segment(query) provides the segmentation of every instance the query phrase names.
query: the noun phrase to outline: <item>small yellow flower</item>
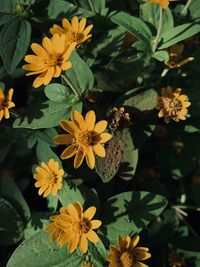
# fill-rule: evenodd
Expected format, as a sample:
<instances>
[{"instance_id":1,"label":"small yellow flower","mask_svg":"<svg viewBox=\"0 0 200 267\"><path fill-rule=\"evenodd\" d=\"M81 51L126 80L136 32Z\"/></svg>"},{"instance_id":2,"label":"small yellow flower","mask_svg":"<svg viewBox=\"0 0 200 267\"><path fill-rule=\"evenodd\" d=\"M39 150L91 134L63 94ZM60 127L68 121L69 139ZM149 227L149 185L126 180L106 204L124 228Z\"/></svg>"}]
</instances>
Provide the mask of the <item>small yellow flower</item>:
<instances>
[{"instance_id":1,"label":"small yellow flower","mask_svg":"<svg viewBox=\"0 0 200 267\"><path fill-rule=\"evenodd\" d=\"M56 34L56 33L60 35L64 34L65 36L65 42L66 46L68 46L73 43L76 43L77 46L91 38L91 36L93 35L89 34L93 26L92 24L86 27L86 22L87 22L86 18L82 18L79 23L78 17L74 16L71 21L71 24L65 17L62 21L62 27L58 26L60 25L54 24L53 26L50 30L50 32L52 35Z\"/></svg>"},{"instance_id":2,"label":"small yellow flower","mask_svg":"<svg viewBox=\"0 0 200 267\"><path fill-rule=\"evenodd\" d=\"M4 93L1 87L0 90L0 123L3 117L5 117L5 119L11 118L10 117L9 109L13 108L14 107L15 107L14 101L13 103L12 100L14 90L11 88L8 92L7 96L5 97Z\"/></svg>"},{"instance_id":3,"label":"small yellow flower","mask_svg":"<svg viewBox=\"0 0 200 267\"><path fill-rule=\"evenodd\" d=\"M182 267L186 266L185 259L180 255L176 253L177 252L173 250L169 253L168 258L168 262L169 260L170 267Z\"/></svg>"},{"instance_id":4,"label":"small yellow flower","mask_svg":"<svg viewBox=\"0 0 200 267\"><path fill-rule=\"evenodd\" d=\"M49 84L52 78L60 77L62 71L70 69L72 66L71 62L68 60L72 52L75 47L75 44L71 44L66 50L65 43L65 35L61 35L55 34L51 39L44 37L42 42L42 46L34 42L31 46L32 51L37 55L25 55L25 61L29 64L25 64L22 69L29 71L25 76L36 75L40 75L33 81L33 87L37 88L43 84L45 85Z\"/></svg>"},{"instance_id":5,"label":"small yellow flower","mask_svg":"<svg viewBox=\"0 0 200 267\"><path fill-rule=\"evenodd\" d=\"M147 3L154 4L159 4L161 8L165 9L169 6L169 2L174 1L178 1L176 0L146 0L149 2Z\"/></svg>"},{"instance_id":6,"label":"small yellow flower","mask_svg":"<svg viewBox=\"0 0 200 267\"><path fill-rule=\"evenodd\" d=\"M110 246L110 254L109 254L107 259L109 262L109 267L149 267L145 264L140 262L140 261L145 260L151 257L151 254L147 251L149 251L149 249L145 247L136 247L139 241L139 237L138 234L136 237L132 238L128 237L130 236L123 237L119 237L119 239L118 246Z\"/></svg>"},{"instance_id":7,"label":"small yellow flower","mask_svg":"<svg viewBox=\"0 0 200 267\"><path fill-rule=\"evenodd\" d=\"M93 230L99 228L101 224L101 220L92 220L96 212L96 207L93 206L89 208L84 212L82 206L78 201L74 204L69 204L66 208L62 207L60 210L60 214L52 216L50 218L52 222L46 227L45 232L51 232L50 241L57 240L58 247L62 247L64 244L68 244L68 251L71 253L75 251L78 245L82 253L86 253L88 249L88 240L93 243L97 243L99 241L99 237L97 235Z\"/></svg>"},{"instance_id":8,"label":"small yellow flower","mask_svg":"<svg viewBox=\"0 0 200 267\"><path fill-rule=\"evenodd\" d=\"M194 59L193 57L189 57L184 59L182 59L181 55L183 51L184 47L184 45L182 44L176 44L172 46L171 46L168 51L169 51L169 55L170 57L168 62L165 62L165 63L169 68L174 69L172 68L177 68L181 67Z\"/></svg>"},{"instance_id":9,"label":"small yellow flower","mask_svg":"<svg viewBox=\"0 0 200 267\"><path fill-rule=\"evenodd\" d=\"M34 179L36 179L35 187L40 187L38 194L41 195L43 194L43 197L46 197L51 194L54 196L57 194L58 190L60 190L62 186L62 180L64 173L63 169L59 169L59 167L58 162L57 162L52 159L50 159L48 163L48 165L43 162L41 164L41 168L40 166L36 168L36 172L38 172L34 174Z\"/></svg>"},{"instance_id":10,"label":"small yellow flower","mask_svg":"<svg viewBox=\"0 0 200 267\"><path fill-rule=\"evenodd\" d=\"M95 158L94 153L100 157L105 157L106 155L105 149L102 144L106 142L112 138L112 135L108 133L103 133L107 126L107 121L102 120L95 124L96 120L96 116L93 110L91 110L86 113L85 120L79 111L73 111L71 121L67 120L61 120L61 127L70 134L63 134L56 136L54 140L56 144L70 144L63 152L61 155L61 159L67 159L75 155L74 164L74 168L78 168L82 163L85 156L86 162L89 168L93 169L95 165Z\"/></svg>"},{"instance_id":11,"label":"small yellow flower","mask_svg":"<svg viewBox=\"0 0 200 267\"><path fill-rule=\"evenodd\" d=\"M173 92L171 87L169 86L165 88L162 88L161 96L158 96L157 105L156 104L156 109L161 111L158 113L158 117L164 117L164 119L165 123L169 123L171 119L177 122L180 120L185 120L188 113L188 109L187 108L192 104L186 100L189 98L185 95L181 95L181 88L178 88Z\"/></svg>"},{"instance_id":12,"label":"small yellow flower","mask_svg":"<svg viewBox=\"0 0 200 267\"><path fill-rule=\"evenodd\" d=\"M93 263L88 261L84 261L81 266L82 267L94 267Z\"/></svg>"}]
</instances>

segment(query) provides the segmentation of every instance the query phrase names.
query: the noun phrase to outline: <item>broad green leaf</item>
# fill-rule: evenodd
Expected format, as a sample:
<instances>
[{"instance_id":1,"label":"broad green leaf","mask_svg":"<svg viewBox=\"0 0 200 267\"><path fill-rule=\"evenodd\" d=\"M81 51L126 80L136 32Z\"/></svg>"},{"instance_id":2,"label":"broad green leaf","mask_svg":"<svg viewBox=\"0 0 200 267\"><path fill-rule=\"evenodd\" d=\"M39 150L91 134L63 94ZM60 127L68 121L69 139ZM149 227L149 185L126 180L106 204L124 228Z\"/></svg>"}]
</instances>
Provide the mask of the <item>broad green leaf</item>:
<instances>
[{"instance_id":1,"label":"broad green leaf","mask_svg":"<svg viewBox=\"0 0 200 267\"><path fill-rule=\"evenodd\" d=\"M189 5L189 9L188 7L189 14L192 19L197 20L199 21L200 19L200 11L199 4L199 0L192 0Z\"/></svg>"},{"instance_id":2,"label":"broad green leaf","mask_svg":"<svg viewBox=\"0 0 200 267\"><path fill-rule=\"evenodd\" d=\"M16 68L24 56L26 52L30 42L31 32L31 27L29 22L24 20L16 19L17 20L12 20L12 21L5 24L2 29L0 35L1 42L0 43L0 53L7 71L12 73Z\"/></svg>"},{"instance_id":3,"label":"broad green leaf","mask_svg":"<svg viewBox=\"0 0 200 267\"><path fill-rule=\"evenodd\" d=\"M3 176L0 180L0 196L10 202L15 208L22 218L23 218L24 222L27 222L30 218L30 211L29 207L20 190L16 184L13 179L12 179L8 176Z\"/></svg>"},{"instance_id":4,"label":"broad green leaf","mask_svg":"<svg viewBox=\"0 0 200 267\"><path fill-rule=\"evenodd\" d=\"M80 191L79 190L76 185L70 182L64 181L62 187L62 188L59 192L59 199L63 207L65 207L69 204L72 203L72 204L78 201L79 201L82 205L84 201Z\"/></svg>"},{"instance_id":5,"label":"broad green leaf","mask_svg":"<svg viewBox=\"0 0 200 267\"><path fill-rule=\"evenodd\" d=\"M148 192L138 191L131 192L124 192L120 194L114 196L108 199L105 204L103 211L103 218L104 224L103 231L106 236L112 244L117 242L119 236L128 235L132 232L137 233L143 229L160 214L161 214L167 204L167 200L165 197Z\"/></svg>"},{"instance_id":6,"label":"broad green leaf","mask_svg":"<svg viewBox=\"0 0 200 267\"><path fill-rule=\"evenodd\" d=\"M101 267L105 265L106 264L107 252L105 247L101 240L100 240L95 244L94 244L90 242L89 243L88 249L92 256L93 261L94 265L94 266L99 267Z\"/></svg>"},{"instance_id":7,"label":"broad green leaf","mask_svg":"<svg viewBox=\"0 0 200 267\"><path fill-rule=\"evenodd\" d=\"M73 101L73 99L75 99L74 95L69 94L69 92L65 85L64 85L57 83L52 83L48 85L47 85L44 90L45 94L49 100L51 100L55 102L61 103L65 103Z\"/></svg>"},{"instance_id":8,"label":"broad green leaf","mask_svg":"<svg viewBox=\"0 0 200 267\"><path fill-rule=\"evenodd\" d=\"M151 41L150 40L152 36L152 34L148 26L140 19L136 17L130 15L126 13L121 11L111 17L111 20L118 25L124 28L124 29L140 39L146 41L147 43Z\"/></svg>"},{"instance_id":9,"label":"broad green leaf","mask_svg":"<svg viewBox=\"0 0 200 267\"><path fill-rule=\"evenodd\" d=\"M199 24L189 23L185 23L187 24L180 25L176 27L169 30L162 35L161 36L161 41L158 47L159 50L167 48L173 45L190 37L200 32L200 26Z\"/></svg>"},{"instance_id":10,"label":"broad green leaf","mask_svg":"<svg viewBox=\"0 0 200 267\"><path fill-rule=\"evenodd\" d=\"M74 89L79 95L80 96L84 93L88 91L88 90L92 90L94 83L94 78L93 74L91 70L88 66L81 58L75 51L72 55L71 54L70 60L72 64L72 68L66 71L65 74L65 75L69 81L67 84L69 85L69 82Z\"/></svg>"},{"instance_id":11,"label":"broad green leaf","mask_svg":"<svg viewBox=\"0 0 200 267\"><path fill-rule=\"evenodd\" d=\"M24 229L23 221L16 209L14 208L12 204L5 199L0 197L0 244L3 245L9 245L17 242L22 239L23 235L23 227Z\"/></svg>"},{"instance_id":12,"label":"broad green leaf","mask_svg":"<svg viewBox=\"0 0 200 267\"><path fill-rule=\"evenodd\" d=\"M50 146L42 141L39 140L36 147L36 151L37 157L39 162L45 162L47 165L49 161L52 157L55 161L57 161L60 167L61 168L62 168L62 164L60 160L57 155L53 152Z\"/></svg>"},{"instance_id":13,"label":"broad green leaf","mask_svg":"<svg viewBox=\"0 0 200 267\"><path fill-rule=\"evenodd\" d=\"M157 51L151 56L156 59L157 59L157 60L162 62L163 61L168 61L169 59L169 55L167 51Z\"/></svg>"},{"instance_id":14,"label":"broad green leaf","mask_svg":"<svg viewBox=\"0 0 200 267\"><path fill-rule=\"evenodd\" d=\"M50 266L55 267L76 267L81 266L82 256L78 255L77 252L70 254L67 251L66 245L61 248L57 246L56 242L51 243L48 239L49 234L42 231L40 231L33 236L26 240L16 249L7 263L7 267L17 267L21 266L32 267L46 267Z\"/></svg>"},{"instance_id":15,"label":"broad green leaf","mask_svg":"<svg viewBox=\"0 0 200 267\"><path fill-rule=\"evenodd\" d=\"M27 114L20 118L16 119L13 125L14 128L23 128L34 129L49 128L60 125L60 120L65 119L69 119L70 115L72 109L80 110L81 108L81 104L79 103L74 103L70 102L64 103L57 103L53 101L48 101L44 103L30 105L28 109Z\"/></svg>"},{"instance_id":16,"label":"broad green leaf","mask_svg":"<svg viewBox=\"0 0 200 267\"><path fill-rule=\"evenodd\" d=\"M78 0L78 1L80 4L82 8L89 10L92 12L102 14L102 15L106 14L107 9L105 8L106 2L105 0Z\"/></svg>"},{"instance_id":17,"label":"broad green leaf","mask_svg":"<svg viewBox=\"0 0 200 267\"><path fill-rule=\"evenodd\" d=\"M55 128L46 128L48 129L40 130L36 131L37 138L41 140L48 145L53 146L51 147L55 147L56 145L54 141L53 140L56 135L57 135L57 130L56 132Z\"/></svg>"},{"instance_id":18,"label":"broad green leaf","mask_svg":"<svg viewBox=\"0 0 200 267\"><path fill-rule=\"evenodd\" d=\"M77 6L64 0L50 0L49 3L47 10L48 8L48 14L49 18L54 19L56 19L64 13L65 14L64 18L65 17L69 18L76 14L77 10L78 10Z\"/></svg>"},{"instance_id":19,"label":"broad green leaf","mask_svg":"<svg viewBox=\"0 0 200 267\"><path fill-rule=\"evenodd\" d=\"M141 12L141 19L151 25L154 26L155 34L156 34L158 28L160 15L159 9L159 5L149 4L150 3L145 3L140 6ZM161 32L162 34L170 29L174 27L174 22L172 14L169 8L165 9L163 9L163 16Z\"/></svg>"}]
</instances>

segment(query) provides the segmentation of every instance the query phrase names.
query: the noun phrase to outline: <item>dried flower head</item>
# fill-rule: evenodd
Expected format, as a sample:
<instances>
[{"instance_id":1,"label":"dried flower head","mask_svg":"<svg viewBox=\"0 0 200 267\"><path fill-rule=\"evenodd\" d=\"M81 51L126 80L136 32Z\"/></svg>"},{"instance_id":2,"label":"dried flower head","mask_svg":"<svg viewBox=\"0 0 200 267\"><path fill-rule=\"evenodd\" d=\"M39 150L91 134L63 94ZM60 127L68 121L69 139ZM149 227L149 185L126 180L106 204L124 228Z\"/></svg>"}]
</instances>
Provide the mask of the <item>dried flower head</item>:
<instances>
[{"instance_id":1,"label":"dried flower head","mask_svg":"<svg viewBox=\"0 0 200 267\"><path fill-rule=\"evenodd\" d=\"M109 254L107 259L109 262L109 267L148 267L146 264L139 262L145 260L151 257L151 254L149 253L149 249L145 247L136 247L139 241L139 237L138 235L133 238L128 237L130 236L123 237L119 237L119 241L117 246L110 246L110 254Z\"/></svg>"},{"instance_id":2,"label":"dried flower head","mask_svg":"<svg viewBox=\"0 0 200 267\"><path fill-rule=\"evenodd\" d=\"M194 59L193 57L188 57L184 59L182 59L182 56L181 56L184 49L184 45L182 44L176 44L172 46L171 46L168 51L170 56L169 61L165 62L165 63L169 68L174 69L172 68L177 68L181 67Z\"/></svg>"},{"instance_id":3,"label":"dried flower head","mask_svg":"<svg viewBox=\"0 0 200 267\"><path fill-rule=\"evenodd\" d=\"M158 117L164 117L164 119L165 123L169 123L171 119L177 122L180 120L185 120L188 112L188 108L191 104L192 103L188 102L188 97L185 95L181 95L181 90L183 89L178 88L173 92L171 87L169 86L165 88L162 88L161 96L158 96L157 105L156 104L156 109L161 111L158 113Z\"/></svg>"},{"instance_id":4,"label":"dried flower head","mask_svg":"<svg viewBox=\"0 0 200 267\"><path fill-rule=\"evenodd\" d=\"M66 46L68 46L73 43L74 43L78 46L82 43L86 41L91 38L92 34L91 36L90 32L93 27L93 25L92 24L86 27L86 22L87 22L86 18L82 18L79 23L77 16L74 16L71 21L71 24L65 17L62 21L62 27L58 26L60 25L54 24L53 26L50 30L50 32L52 35L57 34L61 35L64 34L65 36L65 42Z\"/></svg>"},{"instance_id":5,"label":"dried flower head","mask_svg":"<svg viewBox=\"0 0 200 267\"><path fill-rule=\"evenodd\" d=\"M182 267L186 266L185 259L182 257L184 256L182 256L175 251L173 250L169 253L168 258L168 260L171 267Z\"/></svg>"},{"instance_id":6,"label":"dried flower head","mask_svg":"<svg viewBox=\"0 0 200 267\"><path fill-rule=\"evenodd\" d=\"M5 96L3 91L1 87L0 90L0 123L3 117L6 119L10 118L9 108L10 109L12 108L15 107L14 101L13 103L12 100L14 90L11 88L8 92L7 96Z\"/></svg>"},{"instance_id":7,"label":"dried flower head","mask_svg":"<svg viewBox=\"0 0 200 267\"><path fill-rule=\"evenodd\" d=\"M127 111L126 113L124 107L120 107L119 109L115 107L111 110L111 111L108 117L109 122L109 126L114 130L116 130L120 128L125 128L129 126L130 126L131 122L130 114Z\"/></svg>"},{"instance_id":8,"label":"dried flower head","mask_svg":"<svg viewBox=\"0 0 200 267\"><path fill-rule=\"evenodd\" d=\"M72 66L71 62L68 60L76 44L72 44L66 48L65 45L65 35L61 35L55 34L51 39L44 37L42 42L42 46L34 42L31 46L32 51L37 55L25 55L25 61L29 64L25 64L22 69L29 71L25 76L36 75L40 75L33 81L33 87L37 88L43 84L48 85L53 78L60 77L62 71L70 69Z\"/></svg>"},{"instance_id":9,"label":"dried flower head","mask_svg":"<svg viewBox=\"0 0 200 267\"><path fill-rule=\"evenodd\" d=\"M62 134L55 137L55 143L58 144L66 145L70 144L63 152L61 155L61 159L67 159L75 155L74 164L74 168L78 168L82 163L84 158L86 158L86 161L89 168L93 169L95 165L95 158L94 153L100 157L105 157L106 155L105 149L102 144L105 143L112 138L112 135L108 133L103 133L107 126L107 121L102 120L96 123L96 116L93 110L91 110L86 113L85 120L79 111L73 111L71 121L67 120L61 120L61 127L70 134Z\"/></svg>"},{"instance_id":10,"label":"dried flower head","mask_svg":"<svg viewBox=\"0 0 200 267\"><path fill-rule=\"evenodd\" d=\"M93 243L97 243L99 241L99 237L97 235L93 230L99 228L101 224L101 220L92 220L96 212L96 208L93 206L89 208L84 212L82 206L78 201L74 204L70 204L65 208L62 207L60 210L60 214L52 216L50 218L52 222L46 227L45 232L51 232L50 241L57 239L57 243L60 248L65 244L68 244L68 251L71 253L75 251L78 245L82 253L86 253L88 249L88 240Z\"/></svg>"},{"instance_id":11,"label":"dried flower head","mask_svg":"<svg viewBox=\"0 0 200 267\"><path fill-rule=\"evenodd\" d=\"M48 165L43 162L42 162L40 167L39 165L36 169L36 173L34 175L34 179L36 179L35 187L40 188L38 192L39 196L43 194L43 197L46 197L51 194L54 196L57 194L58 190L60 190L62 186L62 180L64 173L63 169L59 169L59 167L58 162L57 162L52 159L50 159L48 163Z\"/></svg>"}]
</instances>

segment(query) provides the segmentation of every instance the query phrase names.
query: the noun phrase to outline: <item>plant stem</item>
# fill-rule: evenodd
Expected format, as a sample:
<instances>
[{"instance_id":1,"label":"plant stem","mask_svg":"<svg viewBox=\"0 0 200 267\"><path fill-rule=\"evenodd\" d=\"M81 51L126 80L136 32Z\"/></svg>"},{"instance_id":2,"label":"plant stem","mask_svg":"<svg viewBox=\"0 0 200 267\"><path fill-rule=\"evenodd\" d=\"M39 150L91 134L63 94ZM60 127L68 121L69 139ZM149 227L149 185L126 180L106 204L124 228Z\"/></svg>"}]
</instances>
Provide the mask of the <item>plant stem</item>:
<instances>
[{"instance_id":1,"label":"plant stem","mask_svg":"<svg viewBox=\"0 0 200 267\"><path fill-rule=\"evenodd\" d=\"M163 8L159 7L160 15L158 28L156 38L154 39L152 49L153 53L155 52L159 41L162 27L163 13L162 9Z\"/></svg>"},{"instance_id":2,"label":"plant stem","mask_svg":"<svg viewBox=\"0 0 200 267\"><path fill-rule=\"evenodd\" d=\"M9 111L12 116L16 118L20 117L19 116L19 114L15 111L11 110Z\"/></svg>"},{"instance_id":3,"label":"plant stem","mask_svg":"<svg viewBox=\"0 0 200 267\"><path fill-rule=\"evenodd\" d=\"M93 6L91 0L88 0L88 2L93 13L94 12L95 13L94 7Z\"/></svg>"},{"instance_id":4,"label":"plant stem","mask_svg":"<svg viewBox=\"0 0 200 267\"><path fill-rule=\"evenodd\" d=\"M79 97L80 97L73 85L68 79L66 79L68 78L63 75L61 75L62 78L70 88L75 95Z\"/></svg>"},{"instance_id":5,"label":"plant stem","mask_svg":"<svg viewBox=\"0 0 200 267\"><path fill-rule=\"evenodd\" d=\"M193 0L188 0L186 4L181 13L182 16L185 16L187 13L188 8L190 4L192 1Z\"/></svg>"}]
</instances>

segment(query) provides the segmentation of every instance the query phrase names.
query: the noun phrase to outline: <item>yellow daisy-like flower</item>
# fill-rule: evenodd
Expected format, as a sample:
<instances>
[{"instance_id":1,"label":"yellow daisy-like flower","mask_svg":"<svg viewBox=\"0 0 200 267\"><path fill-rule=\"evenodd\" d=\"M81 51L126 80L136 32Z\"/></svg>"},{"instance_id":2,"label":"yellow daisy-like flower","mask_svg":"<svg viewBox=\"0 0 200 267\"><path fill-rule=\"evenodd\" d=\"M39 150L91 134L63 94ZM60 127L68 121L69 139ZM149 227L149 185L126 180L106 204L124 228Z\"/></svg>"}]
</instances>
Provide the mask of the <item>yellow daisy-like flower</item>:
<instances>
[{"instance_id":1,"label":"yellow daisy-like flower","mask_svg":"<svg viewBox=\"0 0 200 267\"><path fill-rule=\"evenodd\" d=\"M61 35L55 34L51 39L44 37L42 42L42 46L36 43L31 44L31 48L35 55L25 55L25 61L29 64L25 64L22 69L29 71L25 76L36 75L40 75L33 81L33 87L37 88L43 84L48 85L53 78L60 77L62 71L69 70L72 66L71 62L68 60L72 52L75 47L75 44L71 44L66 50L65 43L65 35Z\"/></svg>"},{"instance_id":2,"label":"yellow daisy-like flower","mask_svg":"<svg viewBox=\"0 0 200 267\"><path fill-rule=\"evenodd\" d=\"M60 210L60 214L49 217L53 222L46 227L45 232L51 232L50 241L57 240L58 247L62 247L64 244L68 244L68 251L71 253L75 251L78 245L82 253L86 253L88 249L88 240L93 243L97 243L99 241L99 237L97 235L93 230L99 228L101 224L101 220L92 220L96 212L96 207L93 206L89 208L84 212L82 206L78 201L74 204L70 204L65 208L62 207Z\"/></svg>"},{"instance_id":3,"label":"yellow daisy-like flower","mask_svg":"<svg viewBox=\"0 0 200 267\"><path fill-rule=\"evenodd\" d=\"M173 250L169 253L168 258L168 260L171 267L182 267L186 266L185 259L180 255L176 253L177 252Z\"/></svg>"},{"instance_id":4,"label":"yellow daisy-like flower","mask_svg":"<svg viewBox=\"0 0 200 267\"><path fill-rule=\"evenodd\" d=\"M0 89L0 123L3 117L5 117L5 119L11 118L10 117L9 109L13 108L14 107L15 107L14 101L13 103L12 100L14 90L11 88L8 92L7 96L5 96L3 91L1 87Z\"/></svg>"},{"instance_id":5,"label":"yellow daisy-like flower","mask_svg":"<svg viewBox=\"0 0 200 267\"><path fill-rule=\"evenodd\" d=\"M36 172L33 177L37 180L35 183L35 187L40 188L38 192L39 196L43 194L43 197L46 197L51 194L54 196L57 194L58 190L60 190L62 186L62 180L64 173L63 169L59 169L59 167L58 162L54 161L54 159L50 159L48 163L48 165L43 162L41 164L41 168L40 166L36 168Z\"/></svg>"},{"instance_id":6,"label":"yellow daisy-like flower","mask_svg":"<svg viewBox=\"0 0 200 267\"><path fill-rule=\"evenodd\" d=\"M165 9L169 6L169 2L174 1L178 1L176 0L146 0L149 2L147 3L154 4L159 4L161 8Z\"/></svg>"},{"instance_id":7,"label":"yellow daisy-like flower","mask_svg":"<svg viewBox=\"0 0 200 267\"><path fill-rule=\"evenodd\" d=\"M188 109L187 109L191 104L191 102L188 102L188 97L185 95L181 95L181 88L178 88L173 92L171 87L169 86L165 88L162 88L161 95L162 96L158 96L157 105L156 104L156 109L161 111L158 113L158 117L164 117L164 119L165 123L169 123L171 119L177 122L180 120L185 120L188 113Z\"/></svg>"},{"instance_id":8,"label":"yellow daisy-like flower","mask_svg":"<svg viewBox=\"0 0 200 267\"><path fill-rule=\"evenodd\" d=\"M91 38L92 34L91 36L90 31L92 30L93 26L92 24L86 27L86 22L87 22L86 18L82 18L79 23L78 17L74 16L71 21L71 24L65 17L62 21L62 27L58 26L60 25L54 24L53 26L50 30L50 32L52 35L57 34L61 35L64 34L65 36L65 42L66 46L68 46L73 43L76 43L77 46Z\"/></svg>"},{"instance_id":9,"label":"yellow daisy-like flower","mask_svg":"<svg viewBox=\"0 0 200 267\"><path fill-rule=\"evenodd\" d=\"M95 158L94 153L100 157L105 157L106 155L105 149L102 144L106 142L112 138L112 135L108 133L103 133L107 126L107 121L102 120L95 124L96 120L96 116L93 110L91 110L86 113L85 120L79 111L73 111L71 121L67 120L61 120L61 127L70 134L63 134L56 136L54 140L56 144L70 144L63 152L61 155L61 159L67 159L75 155L74 164L74 168L78 168L82 163L84 158L86 158L86 162L89 168L93 169L95 165Z\"/></svg>"},{"instance_id":10,"label":"yellow daisy-like flower","mask_svg":"<svg viewBox=\"0 0 200 267\"><path fill-rule=\"evenodd\" d=\"M147 259L151 257L151 254L149 253L149 249L145 247L136 247L139 241L139 237L138 234L136 237L132 238L128 237L130 236L123 237L119 237L119 239L118 246L110 246L110 253L107 258L107 259L109 263L109 267L148 267L147 265L141 262L139 262Z\"/></svg>"},{"instance_id":11,"label":"yellow daisy-like flower","mask_svg":"<svg viewBox=\"0 0 200 267\"><path fill-rule=\"evenodd\" d=\"M194 59L193 57L187 57L189 58L182 59L181 55L184 49L184 45L182 44L176 44L172 46L171 46L168 51L170 57L168 62L165 62L165 63L169 68L174 69L172 68L177 68L181 67Z\"/></svg>"}]
</instances>

